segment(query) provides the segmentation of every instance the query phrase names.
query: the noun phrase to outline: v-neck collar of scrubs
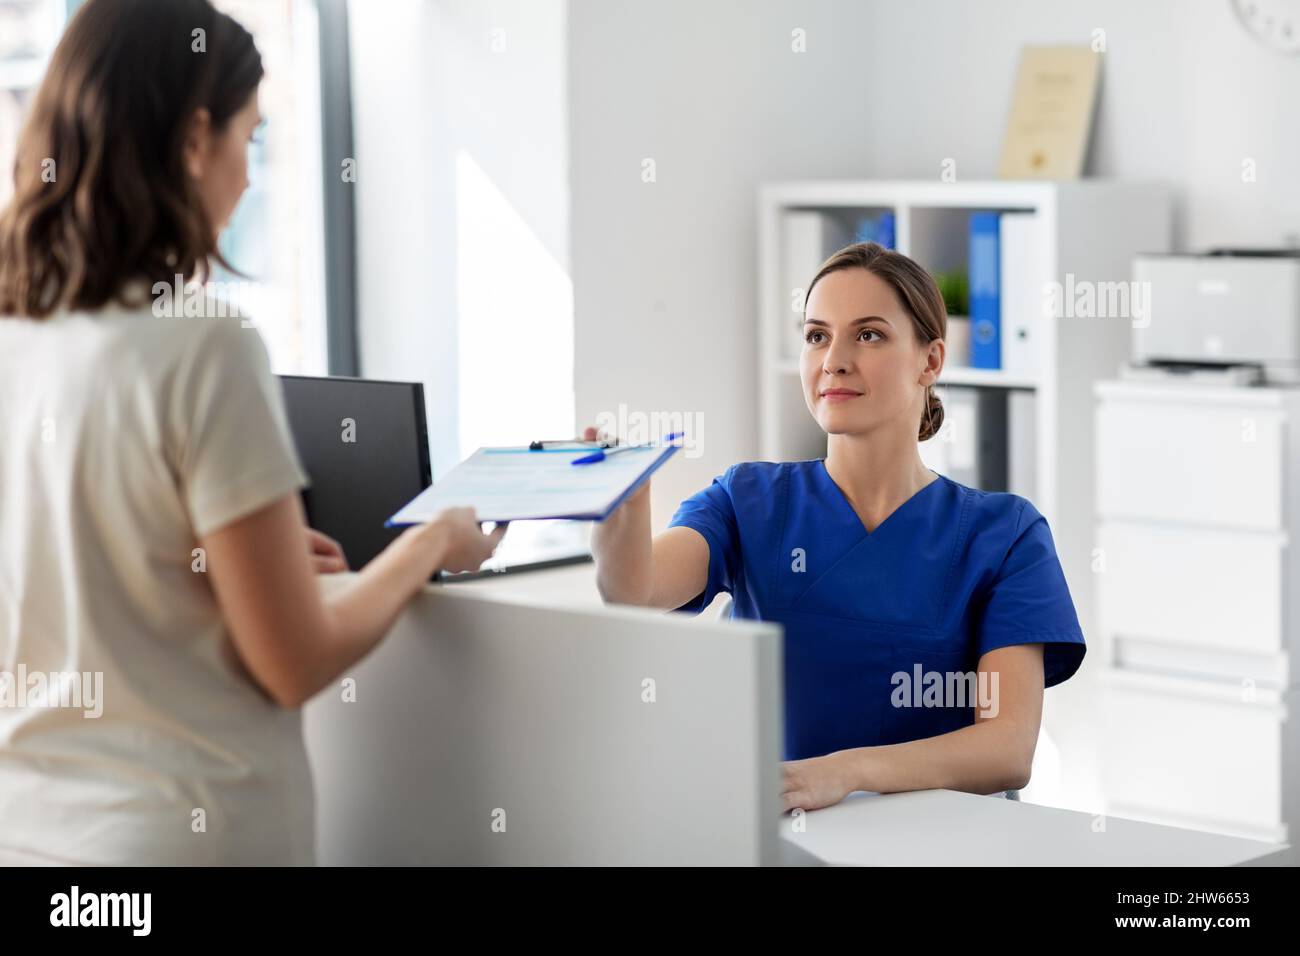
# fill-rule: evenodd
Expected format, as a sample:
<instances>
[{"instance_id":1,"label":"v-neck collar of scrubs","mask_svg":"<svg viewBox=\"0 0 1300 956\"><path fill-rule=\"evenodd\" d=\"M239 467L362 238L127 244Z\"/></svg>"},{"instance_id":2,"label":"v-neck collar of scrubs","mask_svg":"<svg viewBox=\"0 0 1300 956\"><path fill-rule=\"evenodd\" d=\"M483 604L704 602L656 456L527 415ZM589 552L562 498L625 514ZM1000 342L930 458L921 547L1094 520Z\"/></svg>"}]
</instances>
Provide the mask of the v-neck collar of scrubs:
<instances>
[{"instance_id":1,"label":"v-neck collar of scrubs","mask_svg":"<svg viewBox=\"0 0 1300 956\"><path fill-rule=\"evenodd\" d=\"M863 521L843 491L829 474L825 459L821 457L818 461L817 473L824 485L829 496L836 501L850 515L865 539L875 538L893 519L924 496L931 487L941 482L942 476L928 468L935 477L892 510L873 530L868 531Z\"/></svg>"}]
</instances>

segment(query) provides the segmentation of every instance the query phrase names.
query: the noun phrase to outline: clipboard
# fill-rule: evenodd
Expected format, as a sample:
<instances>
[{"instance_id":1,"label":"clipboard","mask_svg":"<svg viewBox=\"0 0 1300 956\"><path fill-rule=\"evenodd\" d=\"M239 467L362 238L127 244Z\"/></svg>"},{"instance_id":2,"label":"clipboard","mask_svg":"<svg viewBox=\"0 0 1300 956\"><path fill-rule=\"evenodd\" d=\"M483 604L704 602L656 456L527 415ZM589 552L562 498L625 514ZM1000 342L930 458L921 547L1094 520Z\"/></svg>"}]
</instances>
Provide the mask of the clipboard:
<instances>
[{"instance_id":1,"label":"clipboard","mask_svg":"<svg viewBox=\"0 0 1300 956\"><path fill-rule=\"evenodd\" d=\"M385 522L386 528L426 523L438 512L450 507L474 507L478 521L504 522L530 520L552 520L603 521L631 495L682 446L674 444L631 447L598 463L576 466L571 462L592 452L590 444L558 448L482 447L436 483L420 493Z\"/></svg>"}]
</instances>

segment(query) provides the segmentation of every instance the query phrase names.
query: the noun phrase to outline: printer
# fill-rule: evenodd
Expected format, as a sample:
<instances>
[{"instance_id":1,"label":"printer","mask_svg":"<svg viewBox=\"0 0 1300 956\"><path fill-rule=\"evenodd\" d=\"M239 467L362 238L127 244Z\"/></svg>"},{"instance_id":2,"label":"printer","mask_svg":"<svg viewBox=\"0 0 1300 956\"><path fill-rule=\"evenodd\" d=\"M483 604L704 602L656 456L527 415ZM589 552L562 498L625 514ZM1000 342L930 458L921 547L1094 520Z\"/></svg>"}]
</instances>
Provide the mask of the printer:
<instances>
[{"instance_id":1,"label":"printer","mask_svg":"<svg viewBox=\"0 0 1300 956\"><path fill-rule=\"evenodd\" d=\"M1135 365L1172 371L1231 369L1249 372L1252 383L1300 384L1300 249L1216 249L1203 254L1145 254L1135 257L1133 278L1147 290L1148 314L1144 321L1134 323L1132 360Z\"/></svg>"}]
</instances>

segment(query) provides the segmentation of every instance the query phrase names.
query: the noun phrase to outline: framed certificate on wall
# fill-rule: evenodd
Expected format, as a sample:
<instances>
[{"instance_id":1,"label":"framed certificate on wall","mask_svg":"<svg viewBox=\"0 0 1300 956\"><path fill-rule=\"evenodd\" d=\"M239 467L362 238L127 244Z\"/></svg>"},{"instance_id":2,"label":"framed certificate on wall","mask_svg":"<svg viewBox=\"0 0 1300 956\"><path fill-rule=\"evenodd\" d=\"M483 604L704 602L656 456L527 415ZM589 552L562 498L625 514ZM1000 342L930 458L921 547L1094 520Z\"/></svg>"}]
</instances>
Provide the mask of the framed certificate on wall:
<instances>
[{"instance_id":1,"label":"framed certificate on wall","mask_svg":"<svg viewBox=\"0 0 1300 956\"><path fill-rule=\"evenodd\" d=\"M999 171L1000 178L1066 180L1079 178L1082 173L1090 135L1100 72L1100 55L1088 47L1027 47L1022 50L1004 141Z\"/></svg>"}]
</instances>

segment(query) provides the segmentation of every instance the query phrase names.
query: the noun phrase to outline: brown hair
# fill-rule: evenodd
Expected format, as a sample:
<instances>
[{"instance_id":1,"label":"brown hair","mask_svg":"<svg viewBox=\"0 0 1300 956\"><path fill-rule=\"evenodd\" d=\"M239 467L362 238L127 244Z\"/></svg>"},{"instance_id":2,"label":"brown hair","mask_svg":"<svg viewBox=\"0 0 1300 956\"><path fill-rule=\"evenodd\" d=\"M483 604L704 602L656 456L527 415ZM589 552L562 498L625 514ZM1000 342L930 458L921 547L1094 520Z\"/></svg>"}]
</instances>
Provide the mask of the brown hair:
<instances>
[{"instance_id":1,"label":"brown hair","mask_svg":"<svg viewBox=\"0 0 1300 956\"><path fill-rule=\"evenodd\" d=\"M208 0L88 0L72 19L52 57L19 140L14 169L15 191L10 205L0 215L0 313L41 319L61 308L94 310L121 298L126 284L142 279L147 285L206 272L212 260L231 269L218 250L213 228L183 164L183 147L191 117L201 107L210 111L214 131L220 132L256 91L263 74L262 60L249 33L233 19L216 11Z\"/></svg>"},{"instance_id":2,"label":"brown hair","mask_svg":"<svg viewBox=\"0 0 1300 956\"><path fill-rule=\"evenodd\" d=\"M824 262L808 287L808 297L816 283L830 273L857 268L863 269L884 280L893 290L911 318L918 341L926 345L935 340L946 338L947 316L945 304L937 285L927 271L910 258L873 242L862 242L842 248ZM926 405L919 424L918 441L924 441L934 436L942 425L944 418L943 404L931 386L927 386Z\"/></svg>"}]
</instances>

